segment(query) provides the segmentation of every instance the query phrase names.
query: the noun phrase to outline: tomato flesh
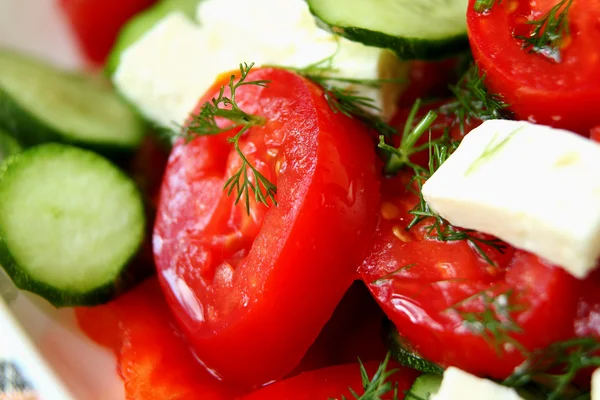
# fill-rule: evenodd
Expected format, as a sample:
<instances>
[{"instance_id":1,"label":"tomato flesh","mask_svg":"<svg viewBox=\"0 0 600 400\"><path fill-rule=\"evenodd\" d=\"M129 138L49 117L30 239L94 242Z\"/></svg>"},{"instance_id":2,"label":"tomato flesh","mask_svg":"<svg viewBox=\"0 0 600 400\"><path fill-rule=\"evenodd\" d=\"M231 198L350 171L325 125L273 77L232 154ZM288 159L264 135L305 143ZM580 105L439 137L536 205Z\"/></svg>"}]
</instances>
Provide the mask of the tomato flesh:
<instances>
[{"instance_id":1,"label":"tomato flesh","mask_svg":"<svg viewBox=\"0 0 600 400\"><path fill-rule=\"evenodd\" d=\"M387 318L368 290L362 282L356 280L340 302L331 318L323 328L315 341L304 356L301 362L288 376L294 376L301 372L313 370L331 366L353 363L358 359L364 362L371 361L380 361L385 358L387 350L384 340L383 324Z\"/></svg>"},{"instance_id":2,"label":"tomato flesh","mask_svg":"<svg viewBox=\"0 0 600 400\"><path fill-rule=\"evenodd\" d=\"M248 159L268 179L276 184L278 206L269 207L250 200L250 213L223 190L224 182L240 167L241 161L226 138L236 133L197 138L189 143L180 142L175 145L168 164L162 188L154 236L154 252L160 280L168 301L182 329L201 360L225 379L252 386L283 377L298 363L325 323L355 277L357 264L362 255L364 242L374 229L379 198L374 147L364 127L357 121L331 111L320 88L295 74L283 70L264 69L251 72L247 80L271 80L268 89L252 85L241 86L236 92L237 103L246 112L265 117L266 124L252 127L240 140L240 147ZM203 104L214 96L226 81L222 79L199 101Z\"/></svg>"},{"instance_id":3,"label":"tomato flesh","mask_svg":"<svg viewBox=\"0 0 600 400\"><path fill-rule=\"evenodd\" d=\"M100 65L104 62L112 47L122 26L132 17L139 12L151 6L157 0L60 0L60 4L64 11L75 33L84 54L92 64Z\"/></svg>"},{"instance_id":4,"label":"tomato flesh","mask_svg":"<svg viewBox=\"0 0 600 400\"><path fill-rule=\"evenodd\" d=\"M359 364L355 363L330 367L303 373L294 377L275 383L254 392L242 398L242 400L300 400L354 398L350 388L360 395L364 393ZM388 381L398 386L398 400L404 399L403 393L408 390L419 373L417 371L398 367L398 371L391 375ZM380 365L376 362L369 362L363 365L371 379ZM381 399L393 399L393 390L385 395ZM388 371L395 367L388 365Z\"/></svg>"},{"instance_id":5,"label":"tomato flesh","mask_svg":"<svg viewBox=\"0 0 600 400\"><path fill-rule=\"evenodd\" d=\"M600 143L600 126L597 126L591 130L590 137L590 139Z\"/></svg>"},{"instance_id":6,"label":"tomato flesh","mask_svg":"<svg viewBox=\"0 0 600 400\"><path fill-rule=\"evenodd\" d=\"M466 241L442 242L427 237L426 226L432 221L425 221L408 231L405 229L413 217L407 212L417 203L416 195L404 187L408 179L403 176L386 181L383 185L381 221L373 243L372 252L361 267L362 277L383 309L396 326L401 334L422 357L445 366L452 365L478 375L504 379L524 358L511 342L495 338L490 329L495 329L493 320L483 320L482 325L464 323L468 313L482 317L486 309L492 309L480 294L486 290L491 298L502 295L515 324L511 325L500 316L502 311L495 313L495 320L503 322L505 333L529 350L545 347L555 341L572 337L577 298L575 288L577 281L559 268L548 265L533 255L509 248L502 254L488 246L481 246L497 266L492 266L476 253ZM475 331L483 327L486 334Z\"/></svg>"},{"instance_id":7,"label":"tomato flesh","mask_svg":"<svg viewBox=\"0 0 600 400\"><path fill-rule=\"evenodd\" d=\"M79 325L90 337L99 343L113 349L118 359L118 370L123 380L127 400L188 400L197 399L200 394L202 399L217 400L229 400L238 396L241 392L219 381L197 362L181 335L174 327L174 322L167 305L163 298L157 279L151 278L120 298L106 305L90 308L80 308L76 310Z\"/></svg>"},{"instance_id":8,"label":"tomato flesh","mask_svg":"<svg viewBox=\"0 0 600 400\"><path fill-rule=\"evenodd\" d=\"M525 21L539 18L559 2L555 0L530 1L516 0L497 2L489 12L479 13L474 10L475 0L470 0L467 15L469 37L474 57L482 72L486 74L486 84L491 92L501 94L517 118L570 130L587 135L590 129L598 123L597 104L600 94L600 46L600 28L597 21L600 11L600 0L574 0L568 14L570 36L564 40L560 49L561 61L556 62L543 55L531 53L522 48L523 41L513 36L528 36L534 28Z\"/></svg>"}]
</instances>

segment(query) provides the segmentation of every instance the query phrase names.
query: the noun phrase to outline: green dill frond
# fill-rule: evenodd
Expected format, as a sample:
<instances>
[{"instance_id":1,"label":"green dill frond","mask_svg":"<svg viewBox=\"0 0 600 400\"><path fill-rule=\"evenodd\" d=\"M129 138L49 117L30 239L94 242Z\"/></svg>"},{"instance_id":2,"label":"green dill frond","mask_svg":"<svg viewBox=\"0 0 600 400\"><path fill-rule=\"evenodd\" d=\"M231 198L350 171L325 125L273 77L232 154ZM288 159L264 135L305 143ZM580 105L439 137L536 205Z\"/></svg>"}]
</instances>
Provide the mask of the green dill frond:
<instances>
[{"instance_id":1,"label":"green dill frond","mask_svg":"<svg viewBox=\"0 0 600 400\"><path fill-rule=\"evenodd\" d=\"M508 105L503 101L501 96L497 94L493 94L488 91L484 83L485 79L485 75L480 76L479 70L475 63L471 66L456 85L449 87L455 97L455 100L440 107L440 113L450 116L460 125L462 135L466 133L466 126L472 121L480 120L484 121L490 119L506 119L510 117L510 113L507 110Z\"/></svg>"},{"instance_id":2,"label":"green dill frond","mask_svg":"<svg viewBox=\"0 0 600 400\"><path fill-rule=\"evenodd\" d=\"M504 385L519 388L534 384L537 389L545 392L547 400L576 399L590 398L573 384L575 378L581 370L600 367L600 341L592 337L582 337L554 343L544 349L536 351L530 354L525 362L515 369L514 373L503 382Z\"/></svg>"},{"instance_id":3,"label":"green dill frond","mask_svg":"<svg viewBox=\"0 0 600 400\"><path fill-rule=\"evenodd\" d=\"M481 245L486 245L503 254L505 247L502 241L495 239L482 239L472 230L461 229L453 226L429 207L422 194L422 186L426 180L430 178L458 147L459 142L451 138L447 128L443 135L435 140L431 138L431 128L438 115L434 111L430 111L415 125L416 116L421 105L420 98L414 104L410 111L402 133L400 144L397 148L386 143L385 137L381 135L378 147L389 154L385 167L385 173L394 174L405 168L411 169L414 174L408 186L418 196L419 201L409 213L414 217L405 229L409 230L425 220L430 220L431 224L425 227L428 236L441 241L467 241L476 252L487 262L491 265L495 265L491 259L483 249ZM414 154L428 149L429 155L429 160L427 168L414 163L409 159ZM425 144L417 145L418 141L425 133L429 131L429 139Z\"/></svg>"},{"instance_id":4,"label":"green dill frond","mask_svg":"<svg viewBox=\"0 0 600 400\"><path fill-rule=\"evenodd\" d=\"M254 65L243 63L240 67L240 77L236 82L236 76L232 74L228 84L229 96L225 95L226 85L222 86L217 97L205 103L197 114L193 116L189 124L181 130L181 136L188 142L197 137L215 135L230 131L237 128L242 128L232 137L228 138L228 142L233 144L235 150L242 161L241 167L225 182L224 189L229 196L235 191L235 202L236 206L243 198L246 205L246 211L250 215L250 191L252 191L255 201L269 207L269 199L272 204L277 205L275 198L277 190L276 186L257 170L242 152L239 146L239 139L253 126L262 125L266 122L264 117L247 113L240 108L236 101L236 90L242 86L251 85L266 87L270 81L264 80L246 81L247 77ZM228 120L229 124L219 124L219 119Z\"/></svg>"},{"instance_id":5,"label":"green dill frond","mask_svg":"<svg viewBox=\"0 0 600 400\"><path fill-rule=\"evenodd\" d=\"M457 313L461 318L465 326L474 333L482 336L495 349L498 354L502 354L502 347L507 344L513 346L522 353L526 353L525 348L517 341L510 336L510 334L523 332L521 328L513 317L514 313L525 310L523 305L513 303L514 299L516 295L512 289L506 291L498 294L493 294L490 289L486 289L467 298L453 305L448 309ZM483 310L479 311L465 311L463 307L474 301L480 301L483 305Z\"/></svg>"},{"instance_id":6,"label":"green dill frond","mask_svg":"<svg viewBox=\"0 0 600 400\"><path fill-rule=\"evenodd\" d=\"M397 79L371 79L351 78L334 75L339 71L333 67L333 61L339 50L339 42L336 51L331 55L305 67L300 68L296 67L279 66L277 67L295 72L304 77L314 82L323 88L325 97L331 109L336 113L341 113L349 117L359 119L369 127L375 130L386 137L396 133L396 129L388 124L375 114L381 110L376 106L374 99L364 96L359 95L357 90L345 88L336 85L336 83L346 83L360 86L377 88L386 83L399 83L404 81Z\"/></svg>"},{"instance_id":7,"label":"green dill frond","mask_svg":"<svg viewBox=\"0 0 600 400\"><path fill-rule=\"evenodd\" d=\"M515 38L523 40L522 48L532 53L536 53L544 56L557 63L561 62L561 58L560 47L565 37L569 36L570 33L568 19L568 14L573 0L562 0L553 7L539 19L526 22L535 27L529 36L518 36Z\"/></svg>"},{"instance_id":8,"label":"green dill frond","mask_svg":"<svg viewBox=\"0 0 600 400\"><path fill-rule=\"evenodd\" d=\"M398 369L394 369L388 370L388 366L391 356L391 352L388 352L384 360L371 378L369 376L363 364L359 358L360 371L364 393L360 396L356 391L349 387L353 399L358 400L383 400L383 396L386 395L392 394L392 400L399 400L398 393L397 384L390 381L391 376L398 372ZM342 396L341 399L346 400L346 396Z\"/></svg>"},{"instance_id":9,"label":"green dill frond","mask_svg":"<svg viewBox=\"0 0 600 400\"><path fill-rule=\"evenodd\" d=\"M489 12L494 6L495 5L501 3L502 0L476 0L474 5L474 9L476 12L483 13Z\"/></svg>"},{"instance_id":10,"label":"green dill frond","mask_svg":"<svg viewBox=\"0 0 600 400\"><path fill-rule=\"evenodd\" d=\"M376 284L389 279L391 278L400 272L409 270L414 267L417 263L413 263L411 264L405 265L400 267L393 271L371 282L371 284Z\"/></svg>"}]
</instances>

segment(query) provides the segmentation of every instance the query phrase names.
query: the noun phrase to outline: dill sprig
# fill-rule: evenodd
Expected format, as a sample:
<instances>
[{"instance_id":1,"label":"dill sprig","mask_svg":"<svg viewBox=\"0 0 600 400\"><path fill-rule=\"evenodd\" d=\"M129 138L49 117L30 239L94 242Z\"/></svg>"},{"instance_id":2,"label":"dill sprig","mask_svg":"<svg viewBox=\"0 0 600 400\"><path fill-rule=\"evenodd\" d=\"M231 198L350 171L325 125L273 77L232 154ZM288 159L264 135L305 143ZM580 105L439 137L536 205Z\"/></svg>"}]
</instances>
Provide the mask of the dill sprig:
<instances>
[{"instance_id":1,"label":"dill sprig","mask_svg":"<svg viewBox=\"0 0 600 400\"><path fill-rule=\"evenodd\" d=\"M379 136L380 142L378 147L390 154L384 168L387 174L394 174L404 168L410 168L414 174L409 184L411 188L416 186L415 194L419 197L419 201L410 212L413 218L406 229L408 230L425 220L430 220L431 224L425 227L427 235L440 241L467 241L472 248L490 265L496 265L482 248L482 244L493 248L502 254L506 245L498 239L484 239L478 236L475 231L455 227L430 208L422 194L422 186L450 156L458 146L459 142L451 139L448 128L440 138L432 139L430 131L438 116L436 112L430 111L420 120L415 124L416 116L421 104L419 98L410 110L401 138L400 144L397 148L387 144L383 135ZM409 157L423 150L429 150L429 162L426 168L411 161ZM429 141L420 145L416 144L426 132L429 132Z\"/></svg>"},{"instance_id":2,"label":"dill sprig","mask_svg":"<svg viewBox=\"0 0 600 400\"><path fill-rule=\"evenodd\" d=\"M374 99L359 94L358 90L336 86L336 83L347 83L361 86L372 87L379 87L385 83L397 83L401 81L397 79L370 79L350 78L333 75L339 71L333 65L333 61L339 50L339 43L336 51L328 57L302 68L281 66L278 67L288 70L293 71L317 84L323 88L325 97L330 108L336 113L341 113L349 117L359 119L369 127L375 130L386 137L395 134L396 130L375 114L381 110L376 105Z\"/></svg>"},{"instance_id":3,"label":"dill sprig","mask_svg":"<svg viewBox=\"0 0 600 400\"><path fill-rule=\"evenodd\" d=\"M523 40L523 49L527 50L531 53L537 53L542 55L557 63L561 62L560 46L564 38L570 34L568 19L568 13L573 0L562 0L539 19L526 22L535 27L529 36L516 36L517 39Z\"/></svg>"},{"instance_id":4,"label":"dill sprig","mask_svg":"<svg viewBox=\"0 0 600 400\"><path fill-rule=\"evenodd\" d=\"M378 147L386 151L390 154L385 166L385 172L388 174L395 174L403 168L408 167L412 169L417 175L426 172L424 168L412 162L409 158L414 154L424 150L429 149L439 143L439 141L430 141L421 145L417 145L418 140L429 130L438 116L436 112L430 110L417 124L413 126L417 114L421 105L421 100L417 98L410 111L402 133L399 147L395 147L388 145L385 141L385 135L379 135L380 142Z\"/></svg>"},{"instance_id":5,"label":"dill sprig","mask_svg":"<svg viewBox=\"0 0 600 400\"><path fill-rule=\"evenodd\" d=\"M360 395L350 387L349 390L352 395L351 399L360 400L382 400L384 395L389 395L390 393L393 395L392 400L399 400L397 385L389 380L391 376L398 372L400 369L395 369L387 370L391 356L391 352L388 352L384 360L380 365L374 375L370 378L361 360L359 359L361 377L364 394ZM347 396L342 396L341 400L348 400ZM328 400L336 400L331 398Z\"/></svg>"},{"instance_id":6,"label":"dill sprig","mask_svg":"<svg viewBox=\"0 0 600 400\"><path fill-rule=\"evenodd\" d=\"M371 280L371 284L376 284L387 280L391 278L397 274L403 271L407 271L414 267L417 263L414 263L406 265L400 267L393 271L383 276L372 281Z\"/></svg>"},{"instance_id":7,"label":"dill sprig","mask_svg":"<svg viewBox=\"0 0 600 400\"><path fill-rule=\"evenodd\" d=\"M243 197L247 213L250 214L250 191L253 191L255 202L269 206L269 199L273 205L277 205L275 198L277 191L276 186L257 170L240 149L239 140L252 126L261 125L265 123L264 117L247 113L240 108L236 101L236 89L246 85L252 85L267 87L269 81L263 80L247 81L246 79L254 64L242 63L240 67L240 78L236 81L236 76L232 73L228 84L221 86L218 96L205 103L197 114L193 116L189 124L181 130L181 134L187 142L197 137L221 134L237 128L241 128L234 136L227 139L234 147L236 152L242 161L241 167L225 182L224 189L229 196L236 190L236 206ZM218 119L227 119L230 123L225 125L219 124ZM229 88L229 97L225 95L226 86Z\"/></svg>"},{"instance_id":8,"label":"dill sprig","mask_svg":"<svg viewBox=\"0 0 600 400\"><path fill-rule=\"evenodd\" d=\"M487 289L462 300L449 308L461 317L465 326L474 333L482 336L495 349L498 354L501 354L503 346L508 345L513 346L523 353L526 353L526 349L516 340L509 335L512 333L521 333L523 330L514 319L512 314L524 310L523 305L513 303L514 291L510 289L504 292L498 294L494 294L488 289ZM475 301L480 301L483 305L483 310L477 311L465 311L463 307Z\"/></svg>"},{"instance_id":9,"label":"dill sprig","mask_svg":"<svg viewBox=\"0 0 600 400\"><path fill-rule=\"evenodd\" d=\"M501 3L501 0L476 0L474 6L474 10L477 12L484 13L488 12L492 9L494 5Z\"/></svg>"},{"instance_id":10,"label":"dill sprig","mask_svg":"<svg viewBox=\"0 0 600 400\"><path fill-rule=\"evenodd\" d=\"M502 99L501 95L489 93L484 83L485 79L485 75L480 75L479 70L475 63L471 66L456 85L449 87L455 97L455 100L442 106L439 111L446 115L454 117L454 121L459 124L462 134L465 135L465 128L471 121L478 120L499 119L511 117L506 109L508 106Z\"/></svg>"},{"instance_id":11,"label":"dill sprig","mask_svg":"<svg viewBox=\"0 0 600 400\"><path fill-rule=\"evenodd\" d=\"M600 342L594 337L582 337L554 343L544 349L531 353L525 362L515 369L514 373L503 382L504 385L518 388L534 384L538 389L543 388L548 400L555 400L577 397L581 394L572 384L579 371L589 368L600 366Z\"/></svg>"}]
</instances>

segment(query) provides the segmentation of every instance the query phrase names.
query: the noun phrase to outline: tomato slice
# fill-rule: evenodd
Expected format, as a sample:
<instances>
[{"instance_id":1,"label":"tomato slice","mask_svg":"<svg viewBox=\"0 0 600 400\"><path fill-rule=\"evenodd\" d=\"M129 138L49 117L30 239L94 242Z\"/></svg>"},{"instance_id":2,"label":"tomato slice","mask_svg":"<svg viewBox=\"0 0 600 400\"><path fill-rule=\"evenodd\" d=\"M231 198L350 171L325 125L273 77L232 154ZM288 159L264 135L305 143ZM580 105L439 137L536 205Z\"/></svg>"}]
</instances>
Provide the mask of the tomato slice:
<instances>
[{"instance_id":1,"label":"tomato slice","mask_svg":"<svg viewBox=\"0 0 600 400\"><path fill-rule=\"evenodd\" d=\"M288 376L292 376L302 372L337 365L353 363L359 358L362 362L383 360L387 352L383 331L384 322L387 318L368 290L362 282L356 280L346 293L333 314L305 355L300 363Z\"/></svg>"},{"instance_id":2,"label":"tomato slice","mask_svg":"<svg viewBox=\"0 0 600 400\"><path fill-rule=\"evenodd\" d=\"M156 278L151 278L123 296L106 305L90 308L77 308L76 313L80 327L93 339L99 343L113 349L118 358L119 372L124 382L125 393L128 400L189 400L201 398L211 400L229 400L242 393L219 381L212 375L196 360L174 325L169 309L162 296L161 290Z\"/></svg>"},{"instance_id":3,"label":"tomato slice","mask_svg":"<svg viewBox=\"0 0 600 400\"><path fill-rule=\"evenodd\" d=\"M187 144L181 141L175 145L168 164L162 188L154 236L154 251L160 279L170 306L200 360L226 379L249 385L261 384L282 377L296 366L317 335L356 276L356 267L362 256L365 240L374 230L379 198L374 146L363 126L357 121L331 111L319 87L293 73L275 69L264 69L251 72L246 80L271 80L268 89L252 85L241 86L236 92L237 103L246 112L265 117L266 125L253 127L241 138L240 147L248 159L269 180L276 183L278 206L267 207L251 200L250 216L242 204L234 205L234 197L223 191L224 181L240 168L241 160L226 139L228 134L198 138ZM221 80L200 100L201 104L214 97L227 81Z\"/></svg>"},{"instance_id":4,"label":"tomato slice","mask_svg":"<svg viewBox=\"0 0 600 400\"><path fill-rule=\"evenodd\" d=\"M527 21L540 18L556 4L559 0L543 0L535 1L517 0L496 2L489 12L477 13L474 8L475 0L470 0L467 16L469 36L474 57L482 72L486 74L486 84L492 92L502 94L517 118L570 130L587 135L592 127L598 124L597 105L600 94L600 56L598 20L600 13L600 0L574 0L568 13L570 36L564 40L560 49L561 61L556 62L543 55L528 52L522 48L523 41L514 37L530 35L533 28Z\"/></svg>"},{"instance_id":5,"label":"tomato slice","mask_svg":"<svg viewBox=\"0 0 600 400\"><path fill-rule=\"evenodd\" d=\"M482 249L497 264L493 267L465 241L443 242L428 237L425 227L432 222L426 220L410 230L405 230L412 218L408 211L419 201L413 191L405 189L409 177L401 175L383 183L381 217L371 252L360 269L363 279L383 309L410 345L423 357L444 366L452 365L478 375L504 379L524 359L518 349L516 342L530 350L544 347L555 341L572 337L577 298L576 281L561 269L547 264L531 254L509 248L502 254L488 246L482 245Z\"/></svg>"},{"instance_id":6,"label":"tomato slice","mask_svg":"<svg viewBox=\"0 0 600 400\"><path fill-rule=\"evenodd\" d=\"M151 6L157 0L60 0L60 4L64 11L76 35L83 52L91 63L99 65L103 63L114 43L121 27L132 17L137 13Z\"/></svg>"},{"instance_id":7,"label":"tomato slice","mask_svg":"<svg viewBox=\"0 0 600 400\"><path fill-rule=\"evenodd\" d=\"M350 388L360 395L364 393L359 363L355 363L330 367L304 373L270 385L254 392L242 398L242 400L300 400L354 398ZM417 371L399 367L397 372L390 376L388 381L398 385L398 400L404 399L403 393L408 390L419 373ZM364 365L370 379L379 367L379 362L369 362ZM393 399L393 391L386 395L381 399ZM390 366L387 371L394 367Z\"/></svg>"}]
</instances>

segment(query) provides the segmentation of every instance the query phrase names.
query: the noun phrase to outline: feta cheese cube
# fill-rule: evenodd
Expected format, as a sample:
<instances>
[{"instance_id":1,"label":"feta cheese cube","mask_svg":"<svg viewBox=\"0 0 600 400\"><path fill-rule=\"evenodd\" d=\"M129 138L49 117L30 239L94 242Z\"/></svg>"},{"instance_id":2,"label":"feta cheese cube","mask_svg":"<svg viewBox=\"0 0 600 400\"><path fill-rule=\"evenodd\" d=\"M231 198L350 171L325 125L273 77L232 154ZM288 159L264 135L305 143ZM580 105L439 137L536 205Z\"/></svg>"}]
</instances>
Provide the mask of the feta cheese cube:
<instances>
[{"instance_id":1,"label":"feta cheese cube","mask_svg":"<svg viewBox=\"0 0 600 400\"><path fill-rule=\"evenodd\" d=\"M600 367L593 372L591 382L591 400L600 400Z\"/></svg>"},{"instance_id":2,"label":"feta cheese cube","mask_svg":"<svg viewBox=\"0 0 600 400\"><path fill-rule=\"evenodd\" d=\"M423 186L422 193L431 208L454 225L491 234L518 248L524 249L560 266L577 278L583 278L595 267L600 253L600 145L574 133L522 121L490 120L466 135L459 147Z\"/></svg>"},{"instance_id":3,"label":"feta cheese cube","mask_svg":"<svg viewBox=\"0 0 600 400\"><path fill-rule=\"evenodd\" d=\"M125 51L113 79L117 89L149 119L167 128L183 124L199 99L221 73L234 70L243 62L265 65L276 65L302 68L334 55L332 65L336 76L360 79L405 79L409 66L387 50L367 46L341 38L318 28L304 0L205 0L199 3L197 15L198 23L188 20L182 13L174 13L167 16ZM381 89L344 83L335 83L339 86L358 90L360 95L372 98L384 118L389 118L394 113L396 100L405 84L385 83Z\"/></svg>"},{"instance_id":4,"label":"feta cheese cube","mask_svg":"<svg viewBox=\"0 0 600 400\"><path fill-rule=\"evenodd\" d=\"M488 400L520 400L522 399L513 388L506 387L498 384L490 380L479 378L457 368L453 367L449 367L444 373L442 382L439 391L435 394L431 396L431 400L479 400L483 399Z\"/></svg>"}]
</instances>

